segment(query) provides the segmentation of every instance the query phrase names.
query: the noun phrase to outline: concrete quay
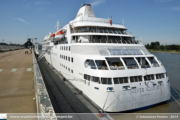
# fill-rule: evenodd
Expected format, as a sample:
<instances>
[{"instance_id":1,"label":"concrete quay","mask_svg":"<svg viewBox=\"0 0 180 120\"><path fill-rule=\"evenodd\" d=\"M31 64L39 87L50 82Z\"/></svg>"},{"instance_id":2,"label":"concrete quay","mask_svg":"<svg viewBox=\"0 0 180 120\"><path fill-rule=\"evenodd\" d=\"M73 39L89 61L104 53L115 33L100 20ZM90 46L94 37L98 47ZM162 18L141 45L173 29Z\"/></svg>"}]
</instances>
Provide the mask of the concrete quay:
<instances>
[{"instance_id":1,"label":"concrete quay","mask_svg":"<svg viewBox=\"0 0 180 120\"><path fill-rule=\"evenodd\" d=\"M0 113L37 113L36 106L36 100L33 100L34 97L35 99L34 82L33 61L33 58L32 54L25 54L25 51L27 51L27 49L23 49L21 50L12 51L1 53L0 54ZM28 49L29 53L31 52Z\"/></svg>"}]
</instances>

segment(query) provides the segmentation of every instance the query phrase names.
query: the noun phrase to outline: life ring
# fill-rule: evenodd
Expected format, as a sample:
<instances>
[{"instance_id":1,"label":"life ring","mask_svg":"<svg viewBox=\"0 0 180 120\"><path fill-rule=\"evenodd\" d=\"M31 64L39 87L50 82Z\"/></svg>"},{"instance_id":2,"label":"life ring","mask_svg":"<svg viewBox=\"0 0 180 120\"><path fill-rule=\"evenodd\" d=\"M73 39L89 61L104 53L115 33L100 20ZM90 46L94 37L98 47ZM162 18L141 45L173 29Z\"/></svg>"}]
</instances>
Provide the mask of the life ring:
<instances>
[{"instance_id":1,"label":"life ring","mask_svg":"<svg viewBox=\"0 0 180 120\"><path fill-rule=\"evenodd\" d=\"M100 117L103 117L104 115L106 113L101 110L99 110L97 115Z\"/></svg>"}]
</instances>

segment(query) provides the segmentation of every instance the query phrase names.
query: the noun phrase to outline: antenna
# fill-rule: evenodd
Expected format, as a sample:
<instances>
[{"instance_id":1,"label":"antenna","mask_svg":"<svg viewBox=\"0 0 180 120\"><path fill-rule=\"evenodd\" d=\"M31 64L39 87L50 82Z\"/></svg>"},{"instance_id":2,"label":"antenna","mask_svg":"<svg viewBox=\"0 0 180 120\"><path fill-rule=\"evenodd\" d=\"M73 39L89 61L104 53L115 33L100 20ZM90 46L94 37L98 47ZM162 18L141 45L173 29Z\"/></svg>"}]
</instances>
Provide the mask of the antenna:
<instances>
[{"instance_id":1,"label":"antenna","mask_svg":"<svg viewBox=\"0 0 180 120\"><path fill-rule=\"evenodd\" d=\"M57 27L57 31L58 31L60 26L59 22L59 18L57 24L55 27Z\"/></svg>"},{"instance_id":2,"label":"antenna","mask_svg":"<svg viewBox=\"0 0 180 120\"><path fill-rule=\"evenodd\" d=\"M124 18L123 16L122 20L123 26L124 24Z\"/></svg>"}]
</instances>

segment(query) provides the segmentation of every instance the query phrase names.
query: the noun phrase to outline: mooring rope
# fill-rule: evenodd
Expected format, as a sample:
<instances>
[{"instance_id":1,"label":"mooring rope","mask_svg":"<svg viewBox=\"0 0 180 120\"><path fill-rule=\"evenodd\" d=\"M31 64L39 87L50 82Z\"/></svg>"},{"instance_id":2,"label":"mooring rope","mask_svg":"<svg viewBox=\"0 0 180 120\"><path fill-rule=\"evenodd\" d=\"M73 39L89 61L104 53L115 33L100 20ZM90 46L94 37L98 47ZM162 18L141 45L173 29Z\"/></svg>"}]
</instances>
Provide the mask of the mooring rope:
<instances>
[{"instance_id":1,"label":"mooring rope","mask_svg":"<svg viewBox=\"0 0 180 120\"><path fill-rule=\"evenodd\" d=\"M123 91L122 91L118 97L116 97L116 99L104 110L106 111L115 100L120 96Z\"/></svg>"},{"instance_id":2,"label":"mooring rope","mask_svg":"<svg viewBox=\"0 0 180 120\"><path fill-rule=\"evenodd\" d=\"M178 104L179 106L180 104L176 99L177 98L175 98L170 94L172 93L170 93L166 90L164 86L163 86L167 93L169 93L174 99Z\"/></svg>"},{"instance_id":3,"label":"mooring rope","mask_svg":"<svg viewBox=\"0 0 180 120\"><path fill-rule=\"evenodd\" d=\"M109 92L106 98L106 100L104 104L103 109L103 111L106 103L110 92Z\"/></svg>"},{"instance_id":4,"label":"mooring rope","mask_svg":"<svg viewBox=\"0 0 180 120\"><path fill-rule=\"evenodd\" d=\"M174 90L176 91L179 96L180 96L180 95L170 83L169 83Z\"/></svg>"}]
</instances>

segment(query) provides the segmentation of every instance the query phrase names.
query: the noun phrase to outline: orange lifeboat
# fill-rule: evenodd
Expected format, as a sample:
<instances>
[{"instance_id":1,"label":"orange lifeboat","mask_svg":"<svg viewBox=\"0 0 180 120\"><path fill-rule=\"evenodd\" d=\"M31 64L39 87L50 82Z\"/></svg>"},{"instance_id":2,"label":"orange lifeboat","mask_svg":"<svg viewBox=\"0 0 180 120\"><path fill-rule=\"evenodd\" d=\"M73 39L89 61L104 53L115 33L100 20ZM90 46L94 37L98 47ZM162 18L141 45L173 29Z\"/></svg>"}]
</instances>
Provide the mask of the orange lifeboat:
<instances>
[{"instance_id":1,"label":"orange lifeboat","mask_svg":"<svg viewBox=\"0 0 180 120\"><path fill-rule=\"evenodd\" d=\"M49 37L55 37L55 34L53 34Z\"/></svg>"},{"instance_id":2,"label":"orange lifeboat","mask_svg":"<svg viewBox=\"0 0 180 120\"><path fill-rule=\"evenodd\" d=\"M57 42L58 41L64 38L64 33L61 29L61 31L59 31L55 34L55 38Z\"/></svg>"},{"instance_id":3,"label":"orange lifeboat","mask_svg":"<svg viewBox=\"0 0 180 120\"><path fill-rule=\"evenodd\" d=\"M55 35L65 34L64 33L61 29L61 31L57 32Z\"/></svg>"}]
</instances>

